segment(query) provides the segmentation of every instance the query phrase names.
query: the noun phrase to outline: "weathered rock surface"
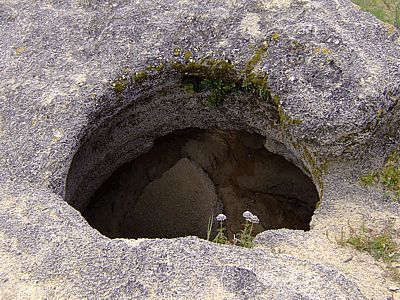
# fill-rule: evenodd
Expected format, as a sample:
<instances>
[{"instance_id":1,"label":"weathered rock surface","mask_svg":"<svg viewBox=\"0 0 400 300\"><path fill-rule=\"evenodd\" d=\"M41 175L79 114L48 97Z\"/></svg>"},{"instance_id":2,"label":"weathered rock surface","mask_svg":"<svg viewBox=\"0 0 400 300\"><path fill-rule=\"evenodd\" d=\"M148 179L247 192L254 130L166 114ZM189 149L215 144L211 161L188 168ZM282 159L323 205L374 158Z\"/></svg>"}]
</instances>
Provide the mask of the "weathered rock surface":
<instances>
[{"instance_id":1,"label":"weathered rock surface","mask_svg":"<svg viewBox=\"0 0 400 300\"><path fill-rule=\"evenodd\" d=\"M359 175L381 163L384 156L398 144L400 81L400 51L398 31L346 0L331 0L199 1L154 1L56 0L11 0L0 3L0 68L2 72L0 86L0 290L1 298L59 298L236 299L385 299L392 296L387 287L392 283L370 256L341 247L325 238L327 231L338 234L349 219L359 223L362 215L378 225L381 219L400 216L399 204L385 202L379 189L362 189L357 182ZM195 237L172 239L108 239L90 227L78 211L86 208L91 196L116 168L150 150L155 138L186 127L235 129L258 133L266 137L265 148L291 161L314 181L322 201L313 218L310 232L281 230L263 233L257 239L257 247L249 250L231 246L219 246ZM232 77L240 84L246 67L265 76L274 101L266 101L254 95L247 96L243 89L227 96L220 107L204 106L210 100L210 90L193 94L183 87L185 76L200 76L194 70L172 68L169 60L188 65L193 60L199 62L203 59L227 60L237 68ZM349 255L355 256L346 264Z\"/></svg>"}]
</instances>

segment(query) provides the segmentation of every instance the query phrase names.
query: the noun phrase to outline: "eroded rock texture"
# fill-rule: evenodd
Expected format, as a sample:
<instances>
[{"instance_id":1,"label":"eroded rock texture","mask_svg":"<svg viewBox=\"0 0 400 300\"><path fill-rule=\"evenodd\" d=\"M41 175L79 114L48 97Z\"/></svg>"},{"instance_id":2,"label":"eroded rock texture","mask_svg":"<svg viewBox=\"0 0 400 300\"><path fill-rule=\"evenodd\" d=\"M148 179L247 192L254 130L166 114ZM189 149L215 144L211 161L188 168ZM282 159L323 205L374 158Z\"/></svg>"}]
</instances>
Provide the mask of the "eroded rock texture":
<instances>
[{"instance_id":1,"label":"eroded rock texture","mask_svg":"<svg viewBox=\"0 0 400 300\"><path fill-rule=\"evenodd\" d=\"M65 298L154 299L256 299L386 299L393 296L388 289L392 282L383 276L382 267L369 256L338 246L333 237L351 222L361 225L366 217L376 229L383 226L382 219L400 216L399 204L385 201L379 188L363 188L358 184L359 176L378 166L399 142L400 54L399 33L393 26L383 23L348 0L176 1L30 0L8 0L0 3L0 220L0 298L11 299ZM94 193L117 168L149 151L157 138L188 127L203 129L218 128L258 133L265 138L265 148L293 163L313 181L322 202L312 218L309 232L283 229L261 233L255 249L216 245L194 237L171 239L109 239L91 227L79 213L86 209ZM227 187L225 199L236 197L245 188L254 190L254 194L263 192L265 181L250 182L248 173L232 172L238 187ZM224 149L214 154L215 160L205 151L189 158L214 176L233 169L217 169L218 158L224 157ZM206 105L217 92L200 84L206 78L218 80L211 85L238 85L223 97L219 106ZM185 150L188 155L194 146L189 143ZM259 174L258 165L248 171ZM168 170L174 165L154 167ZM243 194L245 198L252 199L253 194Z\"/></svg>"}]
</instances>

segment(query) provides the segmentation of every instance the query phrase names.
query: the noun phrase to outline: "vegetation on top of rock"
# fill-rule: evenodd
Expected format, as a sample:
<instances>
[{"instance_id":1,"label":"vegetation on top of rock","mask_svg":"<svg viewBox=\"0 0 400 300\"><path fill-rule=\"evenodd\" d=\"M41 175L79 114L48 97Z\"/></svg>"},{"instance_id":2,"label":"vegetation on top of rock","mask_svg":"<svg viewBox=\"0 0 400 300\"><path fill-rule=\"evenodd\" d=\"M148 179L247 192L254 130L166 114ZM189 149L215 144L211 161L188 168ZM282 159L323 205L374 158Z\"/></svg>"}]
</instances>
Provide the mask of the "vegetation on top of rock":
<instances>
[{"instance_id":1,"label":"vegetation on top of rock","mask_svg":"<svg viewBox=\"0 0 400 300\"><path fill-rule=\"evenodd\" d=\"M261 61L267 49L269 43L265 42L255 49L255 53L247 63L245 69L239 70L227 60L207 59L203 58L198 61L192 58L193 52L183 52L181 48L175 47L173 50L173 56L182 56L180 61L174 61L172 58L169 62L171 69L177 71L182 74L182 79L183 87L188 93L192 94L209 90L211 93L209 100L206 104L215 107L221 105L225 97L234 91L238 96L250 97L252 95L270 102L275 106L279 114L283 129L287 128L285 123L292 124L302 124L302 120L293 120L286 115L280 105L280 98L268 86L267 82L268 76L264 75L260 72L254 72L256 65ZM155 75L159 72L165 71L166 63L159 65L147 65L148 72L139 72L133 76L130 82L127 80L128 72L114 80L111 80L113 90L119 98L122 98L122 94L131 83L142 84L145 79L151 80L152 76L148 73ZM280 35L274 34L271 39L276 40ZM166 96L169 92L161 91L161 95Z\"/></svg>"},{"instance_id":2,"label":"vegetation on top of rock","mask_svg":"<svg viewBox=\"0 0 400 300\"><path fill-rule=\"evenodd\" d=\"M373 256L377 261L381 259L387 264L387 269L385 270L388 276L399 282L400 280L400 272L395 264L399 260L397 260L400 255L400 244L395 240L399 238L399 232L393 229L395 224L395 220L390 218L382 231L378 232L366 227L366 223L364 222L359 230L355 230L348 222L349 228L349 236L347 239L342 229L341 238L336 238L336 242L342 246L351 245L359 251L365 251L373 255Z\"/></svg>"},{"instance_id":3,"label":"vegetation on top of rock","mask_svg":"<svg viewBox=\"0 0 400 300\"><path fill-rule=\"evenodd\" d=\"M368 11L383 21L387 23L391 24L399 29L400 29L400 1L392 0L351 0L358 5L364 10Z\"/></svg>"},{"instance_id":4,"label":"vegetation on top of rock","mask_svg":"<svg viewBox=\"0 0 400 300\"><path fill-rule=\"evenodd\" d=\"M390 153L386 160L386 163L377 170L371 171L367 174L360 178L360 182L363 186L372 185L375 183L379 183L384 185L390 191L394 192L396 196L394 200L399 199L400 197L400 161L399 157L398 148ZM385 193L384 197L389 197L389 193Z\"/></svg>"},{"instance_id":5,"label":"vegetation on top of rock","mask_svg":"<svg viewBox=\"0 0 400 300\"><path fill-rule=\"evenodd\" d=\"M215 107L221 103L222 97L236 87L236 83L231 83L223 82L221 79L217 80L210 79L205 79L205 80L201 82L203 86L204 85L209 87L211 91L211 93L210 101L206 104Z\"/></svg>"}]
</instances>

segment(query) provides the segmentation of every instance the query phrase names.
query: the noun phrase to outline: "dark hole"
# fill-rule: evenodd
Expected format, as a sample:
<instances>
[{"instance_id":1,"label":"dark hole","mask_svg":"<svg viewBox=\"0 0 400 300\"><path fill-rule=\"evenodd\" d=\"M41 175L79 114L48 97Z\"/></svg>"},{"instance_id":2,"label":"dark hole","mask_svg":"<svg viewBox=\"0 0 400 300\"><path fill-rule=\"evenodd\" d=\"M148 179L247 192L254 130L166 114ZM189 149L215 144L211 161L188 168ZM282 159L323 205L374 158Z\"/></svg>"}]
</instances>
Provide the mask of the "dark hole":
<instances>
[{"instance_id":1,"label":"dark hole","mask_svg":"<svg viewBox=\"0 0 400 300\"><path fill-rule=\"evenodd\" d=\"M284 228L308 230L310 221L319 198L314 184L301 170L281 157L268 151L263 147L264 139L261 135L240 131L187 129L174 132L155 140L154 147L147 153L122 166L97 190L83 214L87 221L103 234L111 238L170 238L191 235L206 238L208 220L213 214L214 224L214 235L217 224L214 217L219 213L224 213L227 217L226 224L228 239L232 239L234 233L239 233L245 220L242 215L244 211L249 211L258 216L260 223L255 225L253 230L254 234L270 229Z\"/></svg>"},{"instance_id":2,"label":"dark hole","mask_svg":"<svg viewBox=\"0 0 400 300\"><path fill-rule=\"evenodd\" d=\"M182 78L182 83L186 90L196 92L194 93L198 93L202 91L203 87L202 88L202 83L203 79L198 76L188 75L187 75Z\"/></svg>"}]
</instances>

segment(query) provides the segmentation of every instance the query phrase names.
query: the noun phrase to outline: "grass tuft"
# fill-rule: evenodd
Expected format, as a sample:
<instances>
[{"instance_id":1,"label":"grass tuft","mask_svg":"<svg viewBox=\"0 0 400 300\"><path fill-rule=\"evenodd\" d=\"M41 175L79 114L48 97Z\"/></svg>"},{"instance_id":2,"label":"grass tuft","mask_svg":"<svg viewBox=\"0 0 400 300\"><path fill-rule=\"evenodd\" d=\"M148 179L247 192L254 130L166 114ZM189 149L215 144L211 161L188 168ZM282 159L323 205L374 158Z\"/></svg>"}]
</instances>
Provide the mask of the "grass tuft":
<instances>
[{"instance_id":1,"label":"grass tuft","mask_svg":"<svg viewBox=\"0 0 400 300\"><path fill-rule=\"evenodd\" d=\"M365 221L359 230L355 230L348 221L349 229L349 237L346 239L343 229L340 238L336 238L337 243L342 246L350 245L359 251L364 252L364 251L370 253L377 261L380 260L387 264L386 275L397 281L400 281L400 272L393 263L396 262L400 254L400 244L395 240L399 237L399 233L393 229L395 224L395 220L390 218L383 230L379 232L373 230L367 227Z\"/></svg>"},{"instance_id":2,"label":"grass tuft","mask_svg":"<svg viewBox=\"0 0 400 300\"><path fill-rule=\"evenodd\" d=\"M400 29L400 1L394 0L351 0L358 5L364 10L369 12L385 22L391 24L399 29Z\"/></svg>"},{"instance_id":3,"label":"grass tuft","mask_svg":"<svg viewBox=\"0 0 400 300\"><path fill-rule=\"evenodd\" d=\"M363 186L372 185L375 183L379 183L384 185L388 189L396 193L396 199L400 199L400 161L399 157L398 148L391 152L386 160L386 163L376 171L372 171L365 175L360 178L360 182Z\"/></svg>"}]
</instances>

